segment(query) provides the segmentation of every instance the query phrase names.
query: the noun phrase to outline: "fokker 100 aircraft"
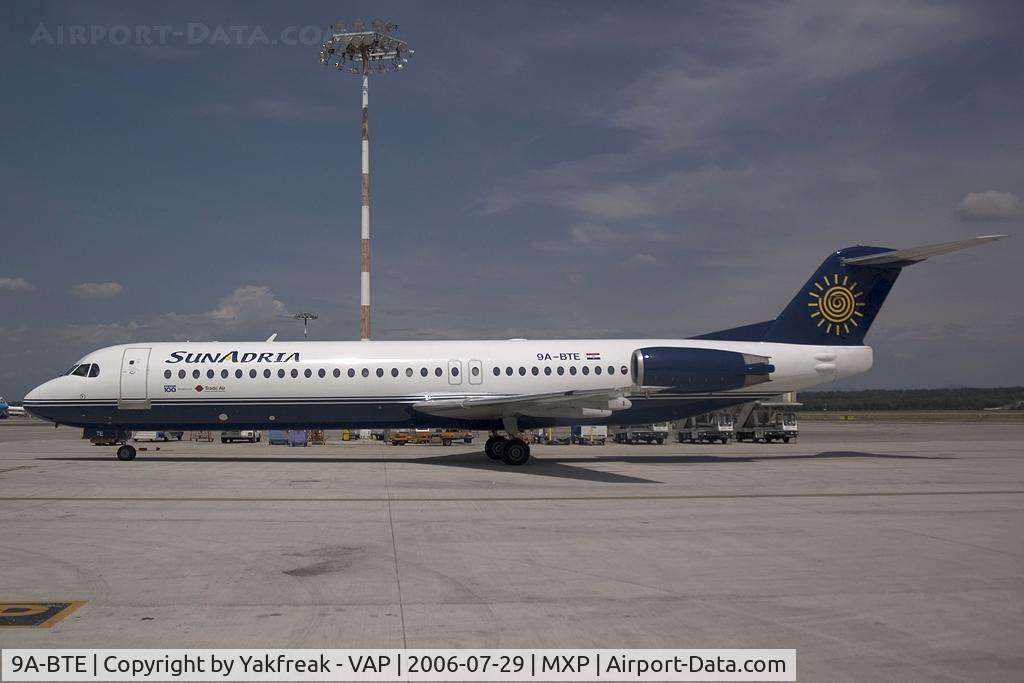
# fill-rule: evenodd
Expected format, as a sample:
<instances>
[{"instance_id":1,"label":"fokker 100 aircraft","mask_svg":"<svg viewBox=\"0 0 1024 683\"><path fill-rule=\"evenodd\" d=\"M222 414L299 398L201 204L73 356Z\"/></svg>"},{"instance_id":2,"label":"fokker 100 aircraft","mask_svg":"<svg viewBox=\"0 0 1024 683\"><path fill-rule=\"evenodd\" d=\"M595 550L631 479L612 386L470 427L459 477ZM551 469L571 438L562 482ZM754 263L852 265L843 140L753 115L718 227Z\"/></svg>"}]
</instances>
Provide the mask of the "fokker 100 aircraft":
<instances>
[{"instance_id":1,"label":"fokker 100 aircraft","mask_svg":"<svg viewBox=\"0 0 1024 683\"><path fill-rule=\"evenodd\" d=\"M104 348L88 354L62 375L35 388L23 401L28 412L57 424L125 430L457 427L492 431L484 450L489 457L522 466L531 456L521 430L559 425L652 423L692 416L845 378L867 371L872 366L872 349L862 342L901 270L927 258L1004 237L995 235L904 250L860 245L831 253L776 319L683 339L436 341L136 343ZM116 452L120 460L133 460L136 449L124 442Z\"/></svg>"}]
</instances>

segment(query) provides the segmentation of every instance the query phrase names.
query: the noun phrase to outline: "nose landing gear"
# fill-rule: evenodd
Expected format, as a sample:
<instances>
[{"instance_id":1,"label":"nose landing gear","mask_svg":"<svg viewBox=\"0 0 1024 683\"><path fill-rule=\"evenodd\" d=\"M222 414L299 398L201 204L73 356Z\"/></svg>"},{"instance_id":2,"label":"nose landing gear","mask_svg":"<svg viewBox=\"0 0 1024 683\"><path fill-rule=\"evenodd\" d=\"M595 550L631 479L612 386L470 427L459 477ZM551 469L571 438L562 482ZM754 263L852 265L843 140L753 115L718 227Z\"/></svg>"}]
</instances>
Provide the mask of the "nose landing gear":
<instances>
[{"instance_id":1,"label":"nose landing gear","mask_svg":"<svg viewBox=\"0 0 1024 683\"><path fill-rule=\"evenodd\" d=\"M136 456L136 449L132 446L128 444L122 444L116 451L117 460L126 461L134 460Z\"/></svg>"}]
</instances>

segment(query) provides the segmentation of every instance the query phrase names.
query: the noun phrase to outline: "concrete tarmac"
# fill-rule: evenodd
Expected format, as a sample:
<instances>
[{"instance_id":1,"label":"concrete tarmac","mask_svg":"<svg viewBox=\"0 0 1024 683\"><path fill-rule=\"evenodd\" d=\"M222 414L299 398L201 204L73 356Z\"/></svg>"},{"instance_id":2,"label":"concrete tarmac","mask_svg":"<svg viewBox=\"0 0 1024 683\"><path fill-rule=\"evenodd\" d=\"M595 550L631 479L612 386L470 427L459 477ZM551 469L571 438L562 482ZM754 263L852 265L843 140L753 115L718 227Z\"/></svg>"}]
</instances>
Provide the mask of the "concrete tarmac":
<instances>
[{"instance_id":1,"label":"concrete tarmac","mask_svg":"<svg viewBox=\"0 0 1024 683\"><path fill-rule=\"evenodd\" d=\"M796 648L799 681L1020 681L1024 673L1024 425L803 423L800 441L787 445L539 446L526 467L512 468L486 459L480 445L393 447L359 442L302 448L247 444L193 443L148 444L133 463L114 460L112 447L89 446L76 430L11 419L0 423L0 601L86 601L82 607L48 629L0 629L2 647L415 647Z\"/></svg>"}]
</instances>

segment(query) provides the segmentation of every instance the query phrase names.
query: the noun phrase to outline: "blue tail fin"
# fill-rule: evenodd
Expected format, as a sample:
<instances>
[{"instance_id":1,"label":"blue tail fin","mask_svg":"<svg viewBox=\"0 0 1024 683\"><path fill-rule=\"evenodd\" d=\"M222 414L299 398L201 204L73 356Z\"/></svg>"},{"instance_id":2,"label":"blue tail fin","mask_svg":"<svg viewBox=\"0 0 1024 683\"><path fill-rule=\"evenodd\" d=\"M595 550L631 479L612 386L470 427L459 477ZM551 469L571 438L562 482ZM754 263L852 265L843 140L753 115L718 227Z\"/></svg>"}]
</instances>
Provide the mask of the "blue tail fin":
<instances>
[{"instance_id":1,"label":"blue tail fin","mask_svg":"<svg viewBox=\"0 0 1024 683\"><path fill-rule=\"evenodd\" d=\"M776 319L698 336L692 339L772 342L817 345L862 345L864 338L902 269L931 257L960 250L1001 239L1008 235L987 235L969 239L899 250L881 247L855 246L839 250L829 256Z\"/></svg>"},{"instance_id":2,"label":"blue tail fin","mask_svg":"<svg viewBox=\"0 0 1024 683\"><path fill-rule=\"evenodd\" d=\"M801 344L862 345L864 338L902 269L900 262L882 266L860 266L845 262L846 260L894 251L888 248L856 246L838 250L829 256L766 331L762 341Z\"/></svg>"}]
</instances>

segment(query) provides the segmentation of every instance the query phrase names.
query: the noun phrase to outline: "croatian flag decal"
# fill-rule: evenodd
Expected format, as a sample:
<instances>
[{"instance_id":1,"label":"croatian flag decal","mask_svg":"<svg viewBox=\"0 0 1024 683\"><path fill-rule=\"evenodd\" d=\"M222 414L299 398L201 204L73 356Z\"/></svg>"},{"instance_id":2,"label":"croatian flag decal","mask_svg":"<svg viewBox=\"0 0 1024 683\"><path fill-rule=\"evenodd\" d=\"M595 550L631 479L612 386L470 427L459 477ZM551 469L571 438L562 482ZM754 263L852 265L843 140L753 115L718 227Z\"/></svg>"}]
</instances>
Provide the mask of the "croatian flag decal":
<instances>
[{"instance_id":1,"label":"croatian flag decal","mask_svg":"<svg viewBox=\"0 0 1024 683\"><path fill-rule=\"evenodd\" d=\"M587 352L586 354L587 360L596 361L601 360L601 355L597 352Z\"/></svg>"}]
</instances>

